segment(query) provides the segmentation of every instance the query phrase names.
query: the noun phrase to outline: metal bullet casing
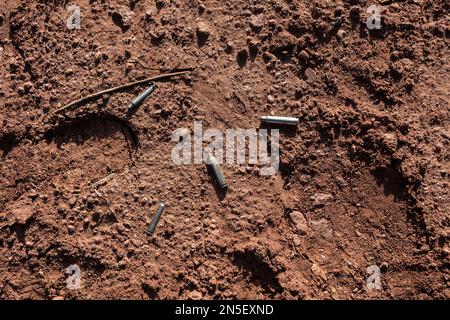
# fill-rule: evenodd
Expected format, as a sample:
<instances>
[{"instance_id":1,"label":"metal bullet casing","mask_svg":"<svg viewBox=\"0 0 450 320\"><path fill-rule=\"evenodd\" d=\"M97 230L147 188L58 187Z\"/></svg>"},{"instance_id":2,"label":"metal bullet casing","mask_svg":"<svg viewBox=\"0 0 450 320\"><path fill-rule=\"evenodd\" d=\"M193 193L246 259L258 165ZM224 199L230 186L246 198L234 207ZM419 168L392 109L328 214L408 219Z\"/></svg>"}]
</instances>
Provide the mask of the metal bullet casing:
<instances>
[{"instance_id":1,"label":"metal bullet casing","mask_svg":"<svg viewBox=\"0 0 450 320\"><path fill-rule=\"evenodd\" d=\"M149 87L143 92L139 95L132 101L128 107L128 111L130 112L137 108L144 102L146 98L154 92L157 88L156 84L152 83L150 87Z\"/></svg>"},{"instance_id":2,"label":"metal bullet casing","mask_svg":"<svg viewBox=\"0 0 450 320\"><path fill-rule=\"evenodd\" d=\"M147 234L151 236L152 236L160 219L163 212L164 212L165 206L164 202L161 202L152 220L147 229Z\"/></svg>"},{"instance_id":3,"label":"metal bullet casing","mask_svg":"<svg viewBox=\"0 0 450 320\"><path fill-rule=\"evenodd\" d=\"M216 158L210 154L208 154L208 165L212 170L215 176L220 189L225 189L228 187L223 174L219 165Z\"/></svg>"},{"instance_id":4,"label":"metal bullet casing","mask_svg":"<svg viewBox=\"0 0 450 320\"><path fill-rule=\"evenodd\" d=\"M272 116L262 116L261 119L262 122L271 124L290 125L297 125L299 121L299 119L294 117L290 117Z\"/></svg>"}]
</instances>

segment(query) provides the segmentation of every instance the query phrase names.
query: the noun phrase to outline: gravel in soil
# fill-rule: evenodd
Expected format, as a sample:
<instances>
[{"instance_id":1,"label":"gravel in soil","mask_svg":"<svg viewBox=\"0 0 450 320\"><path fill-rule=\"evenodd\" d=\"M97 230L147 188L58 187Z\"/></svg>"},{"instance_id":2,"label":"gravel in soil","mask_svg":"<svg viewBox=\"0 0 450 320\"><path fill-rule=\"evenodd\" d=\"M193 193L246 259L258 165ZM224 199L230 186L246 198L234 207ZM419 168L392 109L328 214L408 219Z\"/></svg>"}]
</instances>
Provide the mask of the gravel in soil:
<instances>
[{"instance_id":1,"label":"gravel in soil","mask_svg":"<svg viewBox=\"0 0 450 320\"><path fill-rule=\"evenodd\" d=\"M67 29L69 15L66 1L0 0L0 299L234 299L377 299L449 299L449 176L450 113L449 104L449 4L445 1L375 1L382 9L381 29L367 29L367 9L374 1L227 1L150 1L80 1L80 28ZM261 115L287 115L301 119L296 131L280 131L281 168L275 176L260 176L260 166L237 165L221 167L230 187L225 195L218 192L204 165L175 166L171 161L171 133L178 128L192 128L194 121L202 121L205 128L258 128ZM158 82L158 89L132 117L125 117L130 101L143 90L141 86L105 96L50 119L45 116L72 101L98 91L177 68L196 67L190 74ZM152 239L144 231L161 200L168 205ZM68 289L66 269L74 264L80 266L81 289ZM381 269L381 290L369 290L367 268L375 265Z\"/></svg>"}]
</instances>

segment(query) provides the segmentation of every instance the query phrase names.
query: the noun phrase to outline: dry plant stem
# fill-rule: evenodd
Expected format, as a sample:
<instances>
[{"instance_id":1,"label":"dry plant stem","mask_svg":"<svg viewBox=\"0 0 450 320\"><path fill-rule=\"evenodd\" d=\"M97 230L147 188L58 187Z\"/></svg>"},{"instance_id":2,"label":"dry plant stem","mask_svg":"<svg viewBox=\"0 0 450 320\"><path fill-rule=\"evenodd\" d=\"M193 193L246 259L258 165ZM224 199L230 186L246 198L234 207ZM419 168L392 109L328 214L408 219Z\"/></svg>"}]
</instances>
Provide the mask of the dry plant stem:
<instances>
[{"instance_id":1,"label":"dry plant stem","mask_svg":"<svg viewBox=\"0 0 450 320\"><path fill-rule=\"evenodd\" d=\"M105 94L113 93L114 92L128 88L147 83L149 82L161 80L169 78L186 74L191 71L183 71L181 72L177 72L162 74L141 80L111 88L89 95L77 100L70 103L50 113L49 116L60 113L67 110L70 110L83 103L101 96Z\"/></svg>"},{"instance_id":2,"label":"dry plant stem","mask_svg":"<svg viewBox=\"0 0 450 320\"><path fill-rule=\"evenodd\" d=\"M113 215L116 220L119 221L119 219L118 219L116 214L114 210L110 207L109 202L106 198L106 197L101 194L98 190L94 189L94 192L101 198L105 201L108 208Z\"/></svg>"}]
</instances>

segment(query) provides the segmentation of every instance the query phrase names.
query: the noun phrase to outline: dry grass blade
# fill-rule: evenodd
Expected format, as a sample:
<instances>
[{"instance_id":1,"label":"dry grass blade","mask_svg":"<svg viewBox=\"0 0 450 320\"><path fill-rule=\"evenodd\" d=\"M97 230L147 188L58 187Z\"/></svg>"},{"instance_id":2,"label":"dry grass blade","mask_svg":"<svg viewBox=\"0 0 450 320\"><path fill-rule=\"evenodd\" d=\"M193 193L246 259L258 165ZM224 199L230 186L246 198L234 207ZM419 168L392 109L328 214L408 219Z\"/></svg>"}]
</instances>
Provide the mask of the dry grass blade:
<instances>
[{"instance_id":1,"label":"dry grass blade","mask_svg":"<svg viewBox=\"0 0 450 320\"><path fill-rule=\"evenodd\" d=\"M147 83L154 81L157 81L177 76L183 75L191 71L189 70L185 71L162 74L141 80L126 84L100 91L90 95L83 97L64 106L48 114L48 116L61 113L65 111L70 110L86 102L99 97L105 94L113 93L114 92L139 85Z\"/></svg>"}]
</instances>

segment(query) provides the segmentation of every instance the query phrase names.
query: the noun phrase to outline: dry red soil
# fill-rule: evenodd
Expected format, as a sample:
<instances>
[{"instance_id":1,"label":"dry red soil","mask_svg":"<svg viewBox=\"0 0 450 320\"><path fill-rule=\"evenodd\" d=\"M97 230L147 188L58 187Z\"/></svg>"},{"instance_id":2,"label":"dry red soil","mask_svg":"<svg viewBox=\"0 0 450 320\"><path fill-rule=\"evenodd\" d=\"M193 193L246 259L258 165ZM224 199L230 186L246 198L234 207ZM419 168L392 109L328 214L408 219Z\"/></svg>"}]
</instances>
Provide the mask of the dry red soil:
<instances>
[{"instance_id":1,"label":"dry red soil","mask_svg":"<svg viewBox=\"0 0 450 320\"><path fill-rule=\"evenodd\" d=\"M186 298L225 299L244 298L267 299L449 299L450 176L449 39L449 2L444 0L372 1L269 0L265 1L196 0L72 1L81 9L81 29L68 30L68 2L56 0L0 0L0 299L181 299ZM194 121L203 121L204 128L259 128L261 115L297 116L300 120L296 130L280 130L280 171L275 176L260 176L260 166L222 165L230 189L220 193L204 165L177 166L171 162L172 131L184 127L192 129ZM127 105L146 86L136 86L92 100L58 114L52 112L85 95L176 69L195 68L191 73L157 82L158 90L131 116L127 116ZM370 4L381 5L382 29L369 31L366 24ZM144 232L161 200L168 204L153 238ZM67 266L79 265L82 283L80 290L67 289ZM367 288L368 267L375 265L381 268L381 290Z\"/></svg>"}]
</instances>

